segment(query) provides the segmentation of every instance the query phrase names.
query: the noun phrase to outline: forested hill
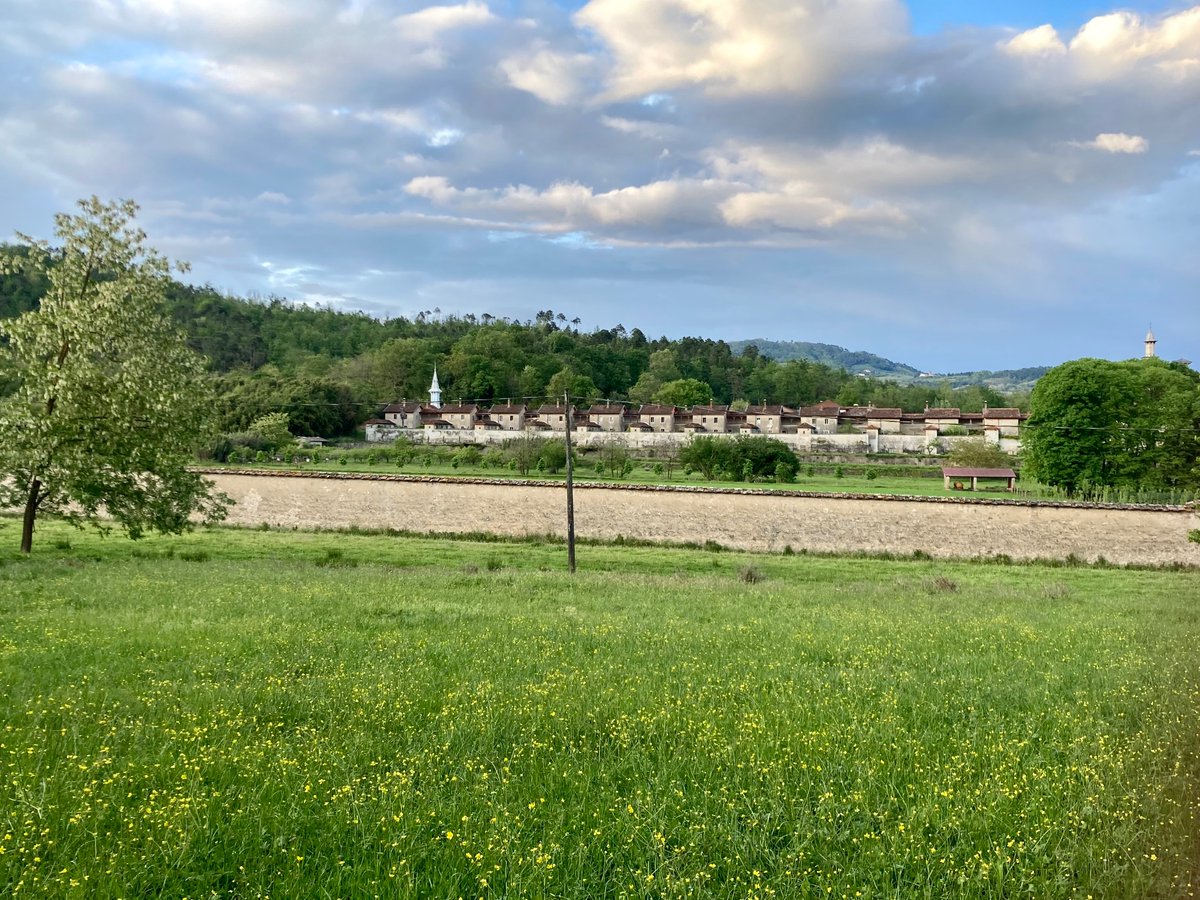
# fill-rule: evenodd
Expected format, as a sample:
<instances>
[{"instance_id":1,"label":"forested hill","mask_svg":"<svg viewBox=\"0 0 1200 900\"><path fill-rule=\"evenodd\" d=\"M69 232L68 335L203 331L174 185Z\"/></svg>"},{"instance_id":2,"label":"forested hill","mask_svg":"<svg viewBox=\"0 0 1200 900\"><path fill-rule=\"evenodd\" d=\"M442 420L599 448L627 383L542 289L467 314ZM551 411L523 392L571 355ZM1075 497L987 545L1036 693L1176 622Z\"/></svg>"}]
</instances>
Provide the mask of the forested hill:
<instances>
[{"instance_id":1,"label":"forested hill","mask_svg":"<svg viewBox=\"0 0 1200 900\"><path fill-rule=\"evenodd\" d=\"M934 374L920 371L912 366L894 361L865 351L851 351L836 345L798 341L778 341L762 339L730 341L731 348L735 354L741 354L752 344L761 355L780 361L801 359L843 369L855 374L864 374L908 384L930 379L939 384L944 381L954 388L983 386L1002 393L1028 393L1039 378L1047 372L1049 367L1031 367L1019 369L993 371L983 370L943 374Z\"/></svg>"},{"instance_id":2,"label":"forested hill","mask_svg":"<svg viewBox=\"0 0 1200 900\"><path fill-rule=\"evenodd\" d=\"M863 372L878 376L916 376L920 373L916 368L864 351L851 351L838 345L800 341L779 341L763 339L729 341L732 350L739 355L752 344L759 353L777 361L806 360L846 370L855 374Z\"/></svg>"},{"instance_id":3,"label":"forested hill","mask_svg":"<svg viewBox=\"0 0 1200 900\"><path fill-rule=\"evenodd\" d=\"M839 367L806 360L777 361L755 352L737 355L727 342L705 338L649 339L638 329L618 325L583 332L566 314L545 310L523 323L487 315L444 316L436 311L383 321L361 314L294 305L277 298L262 302L226 296L210 288L175 284L167 297L168 308L194 348L209 359L219 395L219 425L223 431L238 431L265 413L287 411L293 433L332 436L351 433L390 402L402 399L427 401L429 383L436 363L444 402L522 400L534 406L568 391L580 404L603 398L636 404L652 402L686 406L713 401L802 405L833 398L846 405L868 404L918 410L927 405L981 409L984 403L1006 405L1013 400L983 386L954 390L947 382L910 385L856 376ZM0 319L35 307L43 288L18 275L0 276Z\"/></svg>"}]
</instances>

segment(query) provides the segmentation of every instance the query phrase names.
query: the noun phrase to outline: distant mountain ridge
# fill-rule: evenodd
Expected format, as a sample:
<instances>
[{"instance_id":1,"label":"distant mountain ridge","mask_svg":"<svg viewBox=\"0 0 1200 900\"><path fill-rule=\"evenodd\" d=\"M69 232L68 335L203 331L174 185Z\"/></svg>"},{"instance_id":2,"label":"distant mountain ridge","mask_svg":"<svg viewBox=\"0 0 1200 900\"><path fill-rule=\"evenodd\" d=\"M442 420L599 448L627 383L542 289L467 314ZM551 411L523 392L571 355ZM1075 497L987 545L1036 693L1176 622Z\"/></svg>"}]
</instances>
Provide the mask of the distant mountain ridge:
<instances>
[{"instance_id":1,"label":"distant mountain ridge","mask_svg":"<svg viewBox=\"0 0 1200 900\"><path fill-rule=\"evenodd\" d=\"M749 345L755 345L761 355L779 361L806 360L844 369L848 372L893 380L905 384L928 380L945 380L954 388L983 384L1001 392L1026 391L1052 367L1046 366L994 371L986 370L943 374L926 372L904 363L897 362L866 351L852 351L838 345L800 341L781 341L765 339L727 341L735 355L741 355Z\"/></svg>"},{"instance_id":2,"label":"distant mountain ridge","mask_svg":"<svg viewBox=\"0 0 1200 900\"><path fill-rule=\"evenodd\" d=\"M799 359L822 363L854 373L868 373L875 376L903 375L913 377L920 375L920 370L906 364L896 362L866 351L852 351L837 345L799 341L780 341L765 339L752 339L727 342L735 355L742 355L748 346L755 345L761 355L780 361Z\"/></svg>"}]
</instances>

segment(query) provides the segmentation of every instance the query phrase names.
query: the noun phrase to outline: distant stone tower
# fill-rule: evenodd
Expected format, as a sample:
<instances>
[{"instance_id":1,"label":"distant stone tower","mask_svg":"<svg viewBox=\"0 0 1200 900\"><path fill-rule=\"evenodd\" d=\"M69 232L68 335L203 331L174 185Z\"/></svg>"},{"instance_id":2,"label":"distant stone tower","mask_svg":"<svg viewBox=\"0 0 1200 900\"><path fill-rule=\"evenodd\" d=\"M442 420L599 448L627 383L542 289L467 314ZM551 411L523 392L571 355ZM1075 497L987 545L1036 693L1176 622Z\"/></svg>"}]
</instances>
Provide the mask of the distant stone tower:
<instances>
[{"instance_id":1,"label":"distant stone tower","mask_svg":"<svg viewBox=\"0 0 1200 900\"><path fill-rule=\"evenodd\" d=\"M1153 330L1148 330L1144 342L1144 358L1153 358L1156 354L1155 346L1156 344L1156 339L1152 331Z\"/></svg>"},{"instance_id":2,"label":"distant stone tower","mask_svg":"<svg viewBox=\"0 0 1200 900\"><path fill-rule=\"evenodd\" d=\"M433 376L429 391L430 397L430 405L436 407L440 407L441 403L441 394L436 367L435 365Z\"/></svg>"}]
</instances>

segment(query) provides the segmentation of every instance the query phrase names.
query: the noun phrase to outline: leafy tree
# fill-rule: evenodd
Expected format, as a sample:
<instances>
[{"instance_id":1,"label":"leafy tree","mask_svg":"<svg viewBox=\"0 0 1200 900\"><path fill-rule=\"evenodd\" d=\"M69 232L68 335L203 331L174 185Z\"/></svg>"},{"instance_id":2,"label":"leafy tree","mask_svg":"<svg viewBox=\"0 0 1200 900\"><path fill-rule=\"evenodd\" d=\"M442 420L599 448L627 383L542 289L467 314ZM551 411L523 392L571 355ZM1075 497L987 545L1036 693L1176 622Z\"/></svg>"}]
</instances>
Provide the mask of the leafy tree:
<instances>
[{"instance_id":1,"label":"leafy tree","mask_svg":"<svg viewBox=\"0 0 1200 900\"><path fill-rule=\"evenodd\" d=\"M612 478L620 478L624 472L626 464L630 459L630 454L627 446L624 441L617 438L605 440L599 447L598 469L602 474L606 473Z\"/></svg>"},{"instance_id":2,"label":"leafy tree","mask_svg":"<svg viewBox=\"0 0 1200 900\"><path fill-rule=\"evenodd\" d=\"M1083 358L1053 368L1038 381L1031 395L1030 414L1021 438L1026 472L1044 483L1062 487L1071 495L1087 487L1116 486L1142 488L1188 486L1200 483L1196 467L1200 459L1200 377L1190 370L1150 358L1117 362Z\"/></svg>"},{"instance_id":3,"label":"leafy tree","mask_svg":"<svg viewBox=\"0 0 1200 900\"><path fill-rule=\"evenodd\" d=\"M726 439L709 436L698 436L684 445L679 455L679 462L702 473L706 480L713 480L720 471L729 468L732 456L733 443Z\"/></svg>"},{"instance_id":4,"label":"leafy tree","mask_svg":"<svg viewBox=\"0 0 1200 900\"><path fill-rule=\"evenodd\" d=\"M212 405L203 376L205 365L164 315L163 296L170 279L170 262L145 245L145 235L133 222L138 207L131 200L105 204L95 197L79 202L80 214L56 216L56 234L62 249L20 235L32 251L17 260L48 285L37 309L0 323L0 353L18 381L15 391L0 402L0 505L24 505L21 551L30 553L36 515L58 510L74 522L98 522L102 509L134 538L148 529L176 533L188 527L190 514L198 511L207 521L222 517L225 499L212 493L211 484L187 468L208 433L208 418Z\"/></svg>"},{"instance_id":5,"label":"leafy tree","mask_svg":"<svg viewBox=\"0 0 1200 900\"><path fill-rule=\"evenodd\" d=\"M1012 456L995 444L990 444L981 438L953 442L948 455L949 460L954 466L988 468L1010 468L1014 461Z\"/></svg>"},{"instance_id":6,"label":"leafy tree","mask_svg":"<svg viewBox=\"0 0 1200 900\"><path fill-rule=\"evenodd\" d=\"M289 418L287 413L280 412L267 414L256 419L249 427L249 432L262 435L264 447L275 450L289 446L295 441L289 429Z\"/></svg>"},{"instance_id":7,"label":"leafy tree","mask_svg":"<svg viewBox=\"0 0 1200 900\"><path fill-rule=\"evenodd\" d=\"M564 367L552 376L549 380L546 387L546 395L560 402L564 393L568 394L573 402L592 403L598 395L598 389L590 377L578 374L569 367Z\"/></svg>"},{"instance_id":8,"label":"leafy tree","mask_svg":"<svg viewBox=\"0 0 1200 900\"><path fill-rule=\"evenodd\" d=\"M539 460L547 439L530 435L526 435L505 441L502 446L508 455L515 469L523 476L527 475Z\"/></svg>"},{"instance_id":9,"label":"leafy tree","mask_svg":"<svg viewBox=\"0 0 1200 900\"><path fill-rule=\"evenodd\" d=\"M545 440L539 457L543 471L553 474L565 468L567 457L565 442L559 438Z\"/></svg>"},{"instance_id":10,"label":"leafy tree","mask_svg":"<svg viewBox=\"0 0 1200 900\"><path fill-rule=\"evenodd\" d=\"M1030 414L1021 437L1027 473L1043 483L1061 487L1071 494L1082 484L1109 485L1114 484L1118 457L1121 452L1120 422L1131 408L1134 396L1133 380L1113 362L1096 359L1079 359L1055 367L1040 379L1031 397Z\"/></svg>"},{"instance_id":11,"label":"leafy tree","mask_svg":"<svg viewBox=\"0 0 1200 900\"><path fill-rule=\"evenodd\" d=\"M787 444L776 439L762 436L740 436L732 442L732 453L738 468L747 475L766 478L773 478L780 463L784 464L794 472L797 466L797 459L795 454Z\"/></svg>"},{"instance_id":12,"label":"leafy tree","mask_svg":"<svg viewBox=\"0 0 1200 900\"><path fill-rule=\"evenodd\" d=\"M713 395L712 388L706 383L694 378L687 378L665 382L652 397L652 402L684 408L688 408L709 402Z\"/></svg>"}]
</instances>

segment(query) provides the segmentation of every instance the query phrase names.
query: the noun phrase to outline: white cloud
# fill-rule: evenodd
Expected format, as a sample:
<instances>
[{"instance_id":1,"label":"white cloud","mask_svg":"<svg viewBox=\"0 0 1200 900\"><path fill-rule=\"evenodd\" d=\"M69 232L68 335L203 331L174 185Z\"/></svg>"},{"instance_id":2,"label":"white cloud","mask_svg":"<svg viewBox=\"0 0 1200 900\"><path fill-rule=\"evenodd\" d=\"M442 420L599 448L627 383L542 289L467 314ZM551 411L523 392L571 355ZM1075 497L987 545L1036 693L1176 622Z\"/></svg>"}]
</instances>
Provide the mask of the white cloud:
<instances>
[{"instance_id":1,"label":"white cloud","mask_svg":"<svg viewBox=\"0 0 1200 900\"><path fill-rule=\"evenodd\" d=\"M1093 140L1077 145L1084 147L1114 154L1144 154L1149 148L1149 143L1144 137L1122 133L1100 133Z\"/></svg>"},{"instance_id":2,"label":"white cloud","mask_svg":"<svg viewBox=\"0 0 1200 900\"><path fill-rule=\"evenodd\" d=\"M613 58L608 97L635 97L697 84L714 93L766 92L780 90L813 91L838 72L851 71L865 62L893 50L907 39L907 18L903 6L894 0L845 0L839 3L798 0L592 0L575 15L575 22L594 33L607 47Z\"/></svg>"},{"instance_id":3,"label":"white cloud","mask_svg":"<svg viewBox=\"0 0 1200 900\"><path fill-rule=\"evenodd\" d=\"M1009 40L1000 43L1000 47L1006 53L1016 56L1056 56L1065 54L1067 49L1054 27L1048 24L1022 32Z\"/></svg>"},{"instance_id":4,"label":"white cloud","mask_svg":"<svg viewBox=\"0 0 1200 900\"><path fill-rule=\"evenodd\" d=\"M604 125L617 131L651 140L661 141L676 138L682 134L682 129L677 126L671 124L652 121L637 120L616 116L603 115L600 120Z\"/></svg>"},{"instance_id":5,"label":"white cloud","mask_svg":"<svg viewBox=\"0 0 1200 900\"><path fill-rule=\"evenodd\" d=\"M477 215L493 215L506 224L524 223L536 230L563 232L613 227L618 228L654 229L669 226L720 225L719 203L737 190L734 185L715 180L671 179L597 193L579 182L558 182L542 190L524 184L496 189L456 188L444 176L422 176L411 180L404 189L407 194L429 200L437 205L467 211Z\"/></svg>"},{"instance_id":6,"label":"white cloud","mask_svg":"<svg viewBox=\"0 0 1200 900\"><path fill-rule=\"evenodd\" d=\"M564 105L576 101L583 95L586 82L597 70L597 62L592 56L580 53L566 53L549 50L542 44L535 47L532 52L510 56L500 63L500 70L512 86L534 95L544 102L554 105Z\"/></svg>"},{"instance_id":7,"label":"white cloud","mask_svg":"<svg viewBox=\"0 0 1200 900\"><path fill-rule=\"evenodd\" d=\"M489 24L497 19L485 3L470 0L466 3L457 5L430 6L412 13L396 16L391 23L398 36L407 41L430 43L436 42L445 32Z\"/></svg>"},{"instance_id":8,"label":"white cloud","mask_svg":"<svg viewBox=\"0 0 1200 900\"><path fill-rule=\"evenodd\" d=\"M1140 63L1148 63L1175 76L1197 73L1197 64L1200 60L1200 5L1162 18L1156 24L1147 22L1133 12L1121 11L1093 18L1080 29L1070 43L1071 56L1095 77L1113 77L1130 66Z\"/></svg>"},{"instance_id":9,"label":"white cloud","mask_svg":"<svg viewBox=\"0 0 1200 900\"><path fill-rule=\"evenodd\" d=\"M732 144L713 156L712 163L715 172L724 176L779 185L800 182L822 185L821 190L835 196L901 191L947 184L981 177L987 168L980 161L958 155L926 153L909 148L878 135L861 141L847 143L825 149L785 145L768 147Z\"/></svg>"},{"instance_id":10,"label":"white cloud","mask_svg":"<svg viewBox=\"0 0 1200 900\"><path fill-rule=\"evenodd\" d=\"M828 231L840 226L854 226L894 230L909 223L909 217L893 204L876 202L863 205L857 205L810 193L811 187L799 184L786 186L780 190L772 192L749 192L736 194L722 204L721 211L726 222L736 227L765 226L787 229Z\"/></svg>"}]
</instances>

